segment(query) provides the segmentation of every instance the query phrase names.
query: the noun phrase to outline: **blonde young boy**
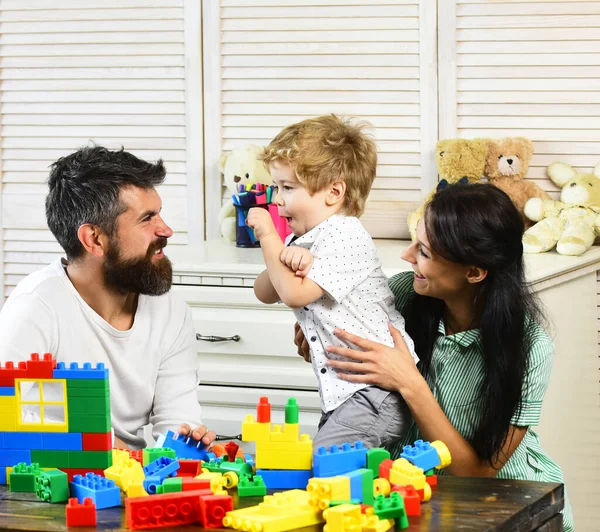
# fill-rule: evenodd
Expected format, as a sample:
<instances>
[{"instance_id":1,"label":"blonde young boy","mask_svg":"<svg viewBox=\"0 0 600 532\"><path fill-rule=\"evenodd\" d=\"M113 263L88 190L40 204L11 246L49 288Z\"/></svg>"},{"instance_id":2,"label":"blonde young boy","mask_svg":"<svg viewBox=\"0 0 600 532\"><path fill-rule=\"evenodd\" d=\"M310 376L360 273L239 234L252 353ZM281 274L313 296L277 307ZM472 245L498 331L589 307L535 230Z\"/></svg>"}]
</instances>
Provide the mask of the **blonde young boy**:
<instances>
[{"instance_id":1,"label":"blonde young boy","mask_svg":"<svg viewBox=\"0 0 600 532\"><path fill-rule=\"evenodd\" d=\"M328 364L328 358L340 358L327 352L328 346L344 344L333 332L339 328L391 346L395 345L388 326L389 322L400 331L417 361L412 340L406 335L403 318L394 307L394 299L376 254L375 245L359 220L375 176L377 160L375 141L363 131L363 126L329 115L294 124L281 131L264 151L262 159L269 168L277 193L275 200L279 214L287 219L292 234L282 243L267 211L259 208L250 209L247 221L260 241L267 269L257 279L254 286L256 296L264 303L282 302L291 307L310 346L312 365L318 380L323 413L313 448L361 440L369 447L384 446L404 434L412 422L407 406L400 395L376 387L344 380Z\"/></svg>"}]
</instances>

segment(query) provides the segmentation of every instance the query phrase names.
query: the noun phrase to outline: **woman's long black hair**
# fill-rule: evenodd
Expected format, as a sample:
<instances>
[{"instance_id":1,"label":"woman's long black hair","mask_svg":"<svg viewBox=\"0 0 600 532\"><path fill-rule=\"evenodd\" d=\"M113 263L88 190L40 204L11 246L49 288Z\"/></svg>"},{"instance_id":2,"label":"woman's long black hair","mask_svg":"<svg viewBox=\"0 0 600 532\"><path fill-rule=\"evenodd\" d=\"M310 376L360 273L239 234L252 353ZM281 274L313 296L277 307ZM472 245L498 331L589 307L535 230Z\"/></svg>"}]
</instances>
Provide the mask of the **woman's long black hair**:
<instances>
[{"instance_id":1,"label":"woman's long black hair","mask_svg":"<svg viewBox=\"0 0 600 532\"><path fill-rule=\"evenodd\" d=\"M481 267L488 271L486 278L476 286L473 327L480 330L485 371L480 396L483 408L481 421L470 442L479 458L493 464L500 458L499 452L506 440L512 417L520 411L528 364L528 356L532 341L532 327L535 322L545 324L545 318L536 297L525 280L522 241L524 226L521 216L507 195L495 186L485 184L463 185L457 184L446 187L435 194L426 209L424 218L429 244L435 253L452 262ZM442 300L414 293L404 310L407 332L414 339L416 351L419 355L422 375L427 376L430 370L433 348L437 338L440 319L444 318L445 305Z\"/></svg>"}]
</instances>

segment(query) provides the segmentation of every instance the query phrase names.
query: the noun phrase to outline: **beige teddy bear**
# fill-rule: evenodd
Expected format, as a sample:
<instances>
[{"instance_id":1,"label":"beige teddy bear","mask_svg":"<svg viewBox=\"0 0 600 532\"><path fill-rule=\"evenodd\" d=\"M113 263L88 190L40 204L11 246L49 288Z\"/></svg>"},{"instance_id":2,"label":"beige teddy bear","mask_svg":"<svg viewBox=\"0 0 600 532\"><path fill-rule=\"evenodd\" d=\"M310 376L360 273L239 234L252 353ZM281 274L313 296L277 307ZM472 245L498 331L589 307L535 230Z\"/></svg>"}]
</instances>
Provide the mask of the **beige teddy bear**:
<instances>
[{"instance_id":1,"label":"beige teddy bear","mask_svg":"<svg viewBox=\"0 0 600 532\"><path fill-rule=\"evenodd\" d=\"M524 210L527 217L537 223L525 232L523 238L524 251L528 253L541 253L551 249L556 245L557 252L564 255L581 255L591 247L596 237L600 232L600 162L591 173L579 173L566 163L556 162L548 166L547 174L556 185L562 188L560 201L546 200L535 198L528 200Z\"/></svg>"},{"instance_id":2,"label":"beige teddy bear","mask_svg":"<svg viewBox=\"0 0 600 532\"><path fill-rule=\"evenodd\" d=\"M485 168L489 145L489 141L482 139L445 139L438 141L436 148L436 160L438 172L441 179L436 187L431 191L417 210L409 214L408 225L412 240L415 240L417 223L423 216L425 207L437 190L456 183L475 183L480 182Z\"/></svg>"},{"instance_id":3,"label":"beige teddy bear","mask_svg":"<svg viewBox=\"0 0 600 532\"><path fill-rule=\"evenodd\" d=\"M533 224L524 214L524 207L527 201L532 198L539 198L550 201L551 197L534 182L525 180L526 175L533 152L533 144L529 139L522 137L510 137L502 139L490 140L486 166L484 174L489 183L501 189L508 195L523 217L526 229Z\"/></svg>"},{"instance_id":4,"label":"beige teddy bear","mask_svg":"<svg viewBox=\"0 0 600 532\"><path fill-rule=\"evenodd\" d=\"M263 148L256 145L246 145L234 149L228 154L222 154L220 161L220 169L223 176L223 182L232 196L239 193L239 185L250 186L256 183L262 183L266 185L272 184L271 176L262 162L258 160L259 155L263 152ZM221 234L226 241L236 241L236 212L232 200L228 199L222 207L219 214L219 220L221 228Z\"/></svg>"}]
</instances>

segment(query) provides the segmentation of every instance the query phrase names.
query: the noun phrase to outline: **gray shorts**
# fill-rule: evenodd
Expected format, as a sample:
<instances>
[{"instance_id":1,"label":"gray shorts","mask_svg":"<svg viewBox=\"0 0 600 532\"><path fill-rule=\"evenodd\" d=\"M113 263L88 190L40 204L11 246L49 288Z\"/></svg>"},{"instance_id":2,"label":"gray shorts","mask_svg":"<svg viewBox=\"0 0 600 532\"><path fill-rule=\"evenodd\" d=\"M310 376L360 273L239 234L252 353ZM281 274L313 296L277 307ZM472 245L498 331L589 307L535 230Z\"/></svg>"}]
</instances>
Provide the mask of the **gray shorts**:
<instances>
[{"instance_id":1,"label":"gray shorts","mask_svg":"<svg viewBox=\"0 0 600 532\"><path fill-rule=\"evenodd\" d=\"M313 440L313 449L323 446L339 445L348 442L362 441L367 448L385 447L394 441L404 436L412 425L412 417L409 409L401 395L394 392L390 392L374 386L369 386L358 391L335 410L323 414L319 424L318 431Z\"/></svg>"}]
</instances>

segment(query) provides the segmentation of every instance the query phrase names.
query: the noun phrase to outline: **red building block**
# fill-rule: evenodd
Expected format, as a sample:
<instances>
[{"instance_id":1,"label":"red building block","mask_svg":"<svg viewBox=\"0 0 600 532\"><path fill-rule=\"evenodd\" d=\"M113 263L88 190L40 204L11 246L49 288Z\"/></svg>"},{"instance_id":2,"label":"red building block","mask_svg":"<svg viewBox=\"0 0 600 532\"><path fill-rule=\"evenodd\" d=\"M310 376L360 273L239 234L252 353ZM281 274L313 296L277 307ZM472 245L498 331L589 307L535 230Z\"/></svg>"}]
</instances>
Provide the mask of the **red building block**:
<instances>
[{"instance_id":1,"label":"red building block","mask_svg":"<svg viewBox=\"0 0 600 532\"><path fill-rule=\"evenodd\" d=\"M26 376L31 379L53 379L53 371L56 367L57 363L50 353L45 353L40 361L39 353L32 353L30 356L30 360L26 362L27 371Z\"/></svg>"},{"instance_id":2,"label":"red building block","mask_svg":"<svg viewBox=\"0 0 600 532\"><path fill-rule=\"evenodd\" d=\"M229 459L229 462L235 462L235 460L237 453L239 449L239 445L232 441L231 441L224 445L224 447L225 451Z\"/></svg>"},{"instance_id":3,"label":"red building block","mask_svg":"<svg viewBox=\"0 0 600 532\"><path fill-rule=\"evenodd\" d=\"M0 362L0 387L15 387L15 378L27 378L27 363L24 361L20 361L16 367L15 366L14 362L6 362L4 368Z\"/></svg>"},{"instance_id":4,"label":"red building block","mask_svg":"<svg viewBox=\"0 0 600 532\"><path fill-rule=\"evenodd\" d=\"M79 503L77 498L69 498L66 507L66 522L67 526L96 526L97 517L96 512L96 507L91 498L85 498L83 504Z\"/></svg>"},{"instance_id":5,"label":"red building block","mask_svg":"<svg viewBox=\"0 0 600 532\"><path fill-rule=\"evenodd\" d=\"M194 477L201 474L201 460L185 459L179 460L180 468L177 472L177 477Z\"/></svg>"},{"instance_id":6,"label":"red building block","mask_svg":"<svg viewBox=\"0 0 600 532\"><path fill-rule=\"evenodd\" d=\"M268 397L260 397L257 406L257 417L256 422L261 423L270 423L271 419L271 406L269 402Z\"/></svg>"},{"instance_id":7,"label":"red building block","mask_svg":"<svg viewBox=\"0 0 600 532\"><path fill-rule=\"evenodd\" d=\"M412 485L402 486L392 485L391 491L400 493L404 500L405 510L407 516L420 516L420 503L421 499L418 493Z\"/></svg>"},{"instance_id":8,"label":"red building block","mask_svg":"<svg viewBox=\"0 0 600 532\"><path fill-rule=\"evenodd\" d=\"M131 459L133 459L139 462L143 467L143 450L128 450Z\"/></svg>"},{"instance_id":9,"label":"red building block","mask_svg":"<svg viewBox=\"0 0 600 532\"><path fill-rule=\"evenodd\" d=\"M202 517L202 524L204 528L221 528L223 525L222 521L228 511L233 511L233 504L232 497L227 495L206 495L199 497Z\"/></svg>"},{"instance_id":10,"label":"red building block","mask_svg":"<svg viewBox=\"0 0 600 532\"><path fill-rule=\"evenodd\" d=\"M431 476L426 476L426 482L432 487L437 486L437 475L429 475Z\"/></svg>"},{"instance_id":11,"label":"red building block","mask_svg":"<svg viewBox=\"0 0 600 532\"><path fill-rule=\"evenodd\" d=\"M81 475L85 477L86 473L90 472L99 475L104 476L104 469L80 468L58 468L63 472L67 473L69 482L73 481L73 477L76 475Z\"/></svg>"},{"instance_id":12,"label":"red building block","mask_svg":"<svg viewBox=\"0 0 600 532\"><path fill-rule=\"evenodd\" d=\"M181 478L182 482L182 491L205 490L211 490L211 478L196 479L188 477ZM179 475L179 469L178 471L178 477L181 477L181 475Z\"/></svg>"},{"instance_id":13,"label":"red building block","mask_svg":"<svg viewBox=\"0 0 600 532\"><path fill-rule=\"evenodd\" d=\"M82 433L82 443L83 451L108 451L112 449L112 442L111 433L110 432L106 433Z\"/></svg>"},{"instance_id":14,"label":"red building block","mask_svg":"<svg viewBox=\"0 0 600 532\"><path fill-rule=\"evenodd\" d=\"M200 497L198 491L189 491L130 498L125 498L126 526L130 529L156 528L202 522L202 516L200 506Z\"/></svg>"},{"instance_id":15,"label":"red building block","mask_svg":"<svg viewBox=\"0 0 600 532\"><path fill-rule=\"evenodd\" d=\"M388 480L389 480L390 474L390 470L392 469L393 465L393 460L389 459L385 459L380 463L379 468L379 478L384 478Z\"/></svg>"}]
</instances>

